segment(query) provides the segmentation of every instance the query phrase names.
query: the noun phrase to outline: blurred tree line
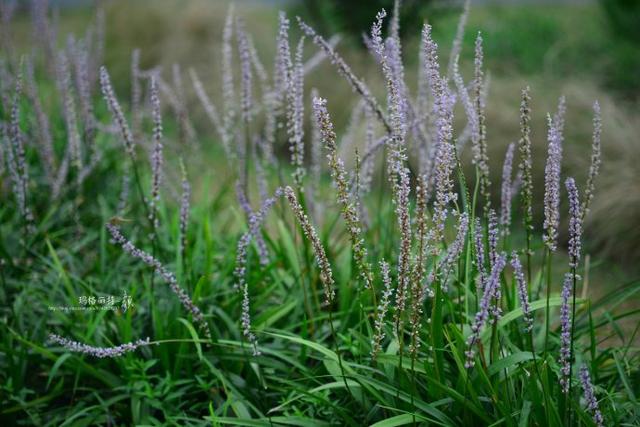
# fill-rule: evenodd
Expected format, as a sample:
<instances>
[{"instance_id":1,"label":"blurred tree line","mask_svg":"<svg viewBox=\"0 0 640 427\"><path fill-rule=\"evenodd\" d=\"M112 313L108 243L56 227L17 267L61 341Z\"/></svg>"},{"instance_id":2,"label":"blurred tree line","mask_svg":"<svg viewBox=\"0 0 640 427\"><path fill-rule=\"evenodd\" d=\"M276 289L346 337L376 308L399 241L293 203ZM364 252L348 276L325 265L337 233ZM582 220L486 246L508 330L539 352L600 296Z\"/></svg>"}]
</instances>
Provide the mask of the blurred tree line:
<instances>
[{"instance_id":1,"label":"blurred tree line","mask_svg":"<svg viewBox=\"0 0 640 427\"><path fill-rule=\"evenodd\" d=\"M632 91L631 96L640 97L640 0L600 0L603 9L607 17L616 48L611 50L613 65L611 69L611 73L607 78L609 83L617 89Z\"/></svg>"},{"instance_id":2,"label":"blurred tree line","mask_svg":"<svg viewBox=\"0 0 640 427\"><path fill-rule=\"evenodd\" d=\"M376 13L384 8L390 17L394 7L394 0L303 0L302 5L305 14L324 34L342 33L357 41L361 40L362 34L369 34ZM400 12L400 19L401 23L400 30L402 35L419 33L427 12L433 12L434 0L403 0Z\"/></svg>"},{"instance_id":3,"label":"blurred tree line","mask_svg":"<svg viewBox=\"0 0 640 427\"><path fill-rule=\"evenodd\" d=\"M640 99L640 0L599 0L603 17L604 33L599 33L602 38L594 44L593 35L586 34L575 46L579 50L563 55L567 63L561 63L558 69L571 74L578 69L591 73L606 86L617 91L623 98ZM324 34L340 33L347 36L352 45L362 47L361 36L369 33L376 12L383 8L391 15L395 0L303 0L295 5L293 13L302 15L309 20ZM562 39L565 29L557 27L552 21L537 20L535 25L543 25L539 32L533 29L525 14L515 12L506 16L517 20L513 25L529 30L520 35L516 28L504 35L506 40L493 41L499 47L498 57L516 55L506 59L508 63L517 62L525 68L519 71L527 74L543 71L541 59L554 41ZM461 11L464 0L404 0L400 11L401 35L414 36L419 33L425 18L431 22ZM504 49L504 44L512 46L514 38L521 41L515 48ZM519 48L524 49L528 52L512 52ZM487 50L491 53L491 44L488 40ZM589 30L575 28L576 33ZM510 5L510 9L517 9L519 5Z\"/></svg>"}]
</instances>

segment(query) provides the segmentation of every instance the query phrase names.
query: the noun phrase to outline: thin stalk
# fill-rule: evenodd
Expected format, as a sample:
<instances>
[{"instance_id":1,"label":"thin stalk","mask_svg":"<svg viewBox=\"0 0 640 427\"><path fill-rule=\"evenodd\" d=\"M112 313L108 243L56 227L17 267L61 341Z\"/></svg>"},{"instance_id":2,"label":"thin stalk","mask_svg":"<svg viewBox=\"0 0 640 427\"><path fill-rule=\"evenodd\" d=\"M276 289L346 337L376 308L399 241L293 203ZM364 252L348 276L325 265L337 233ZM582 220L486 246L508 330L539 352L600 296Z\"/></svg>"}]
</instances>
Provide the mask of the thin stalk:
<instances>
[{"instance_id":1,"label":"thin stalk","mask_svg":"<svg viewBox=\"0 0 640 427\"><path fill-rule=\"evenodd\" d=\"M575 327L576 319L576 289L577 279L575 263L571 270L572 276L572 290L573 294L572 299L572 311L571 334L570 354L569 379L569 389L568 396L571 400L573 390L572 385L572 378L574 354ZM570 423L571 422L573 414L572 408L569 408L568 413Z\"/></svg>"},{"instance_id":2,"label":"thin stalk","mask_svg":"<svg viewBox=\"0 0 640 427\"><path fill-rule=\"evenodd\" d=\"M548 248L545 252L546 256L546 307L545 333L544 350L544 357L545 361L548 349L548 341L550 326L551 319L550 306L551 284L551 252Z\"/></svg>"}]
</instances>

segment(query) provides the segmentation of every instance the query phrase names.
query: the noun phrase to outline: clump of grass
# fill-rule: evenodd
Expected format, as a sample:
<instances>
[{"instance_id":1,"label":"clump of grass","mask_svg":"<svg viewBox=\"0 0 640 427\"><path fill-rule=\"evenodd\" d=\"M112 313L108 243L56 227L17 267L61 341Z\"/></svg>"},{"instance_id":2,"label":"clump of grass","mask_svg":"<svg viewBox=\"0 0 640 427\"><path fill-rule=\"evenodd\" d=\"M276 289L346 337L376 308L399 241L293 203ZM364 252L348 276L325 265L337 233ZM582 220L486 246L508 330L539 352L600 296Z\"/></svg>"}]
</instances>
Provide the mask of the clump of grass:
<instances>
[{"instance_id":1,"label":"clump of grass","mask_svg":"<svg viewBox=\"0 0 640 427\"><path fill-rule=\"evenodd\" d=\"M549 121L548 169L543 183L533 175L531 89L522 89L518 151L519 175L512 179L517 145L512 144L504 156L501 217L491 208L492 188L488 159L490 123L484 112L486 91L481 38L476 39L474 78L466 84L457 66L468 6L460 21L453 62L443 74L429 24L422 29L420 88L413 96L405 76L397 3L385 38L386 11L372 11L371 52L385 83L387 101L382 103L327 40L299 19L302 33L292 60L289 45L289 19L281 13L273 76L268 75L247 26L230 8L223 31L221 83L224 89L220 115L195 69L190 72L193 88L217 131L213 146L196 145L179 66L174 66L169 84L162 69L143 70L133 54L136 83L131 110L119 103L105 67L91 55L82 62L89 68L58 66L63 84L56 87L63 115L21 102L21 61L8 68L13 97L2 105L3 147L12 184L1 196L16 209L1 211L2 294L6 333L2 335L3 418L33 424L59 424L74 417L96 423L254 425L294 424L299 425L596 425L633 423L640 410L635 400L638 354L633 344L638 327L616 345L604 346L608 326L619 332L618 322L637 315L637 310L619 311L618 304L640 292L640 283L634 282L594 301L585 283L589 264L581 260L582 234L600 169L600 113L596 107L591 165L582 196L575 178L567 178L569 261L557 275L565 278L560 297L554 293L551 264L562 255L557 244L560 226L564 100ZM339 155L339 140L330 115L332 101L313 91L313 132L304 132L306 76L314 67L304 67L304 38L308 36L352 87L365 118L367 150L352 169ZM136 298L135 309L97 310L114 290ZM476 168L472 177L461 168L464 134L469 131ZM545 226L536 227L534 187L545 185ZM51 168L66 161L59 196L32 189L51 189ZM95 143L102 157L79 181L83 157ZM46 122L70 134L48 152ZM34 216L18 247L9 245L25 222L26 194ZM511 224L511 199L521 193L522 227ZM98 91L83 75L99 76L104 101L92 98ZM132 171L139 198L126 196L128 171ZM91 109L71 102L76 93L90 96ZM463 129L454 120L455 105L464 102ZM21 143L30 135L39 135L46 144L34 146ZM176 117L162 117L163 95ZM321 142L327 151L327 166L318 163ZM49 308L26 309L31 301L44 301ZM305 151L312 153L311 174L306 174ZM290 147L292 164L276 155ZM109 236L128 256L107 247ZM233 79L235 64L242 70L240 81ZM166 280L173 298L155 280ZM78 124L91 130L75 136ZM72 339L49 333L64 330ZM139 92L148 86L149 101ZM61 347L45 346L47 338ZM39 373L25 380L27 371Z\"/></svg>"}]
</instances>

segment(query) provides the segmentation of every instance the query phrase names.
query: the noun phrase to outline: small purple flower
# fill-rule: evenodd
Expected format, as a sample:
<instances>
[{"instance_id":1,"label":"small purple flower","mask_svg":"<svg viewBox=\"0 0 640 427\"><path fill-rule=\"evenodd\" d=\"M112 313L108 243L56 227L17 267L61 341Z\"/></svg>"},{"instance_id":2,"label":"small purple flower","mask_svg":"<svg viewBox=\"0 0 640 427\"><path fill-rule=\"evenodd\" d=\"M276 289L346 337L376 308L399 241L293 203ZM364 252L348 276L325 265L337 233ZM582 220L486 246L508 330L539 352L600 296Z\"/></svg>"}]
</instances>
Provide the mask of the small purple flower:
<instances>
[{"instance_id":1,"label":"small purple flower","mask_svg":"<svg viewBox=\"0 0 640 427\"><path fill-rule=\"evenodd\" d=\"M187 238L187 231L189 220L190 206L191 190L191 186L188 179L186 169L181 159L180 163L182 174L181 184L182 190L180 210L180 242L181 254L185 253Z\"/></svg>"},{"instance_id":2,"label":"small purple flower","mask_svg":"<svg viewBox=\"0 0 640 427\"><path fill-rule=\"evenodd\" d=\"M488 213L488 233L489 255L489 261L492 266L496 261L499 236L498 220L495 211L491 208Z\"/></svg>"},{"instance_id":3,"label":"small purple flower","mask_svg":"<svg viewBox=\"0 0 640 427\"><path fill-rule=\"evenodd\" d=\"M135 157L134 142L133 137L128 124L123 113L119 103L116 98L111 84L109 74L104 66L100 68L100 82L103 95L120 131L122 141L127 152L133 160Z\"/></svg>"},{"instance_id":4,"label":"small purple flower","mask_svg":"<svg viewBox=\"0 0 640 427\"><path fill-rule=\"evenodd\" d=\"M151 343L149 337L144 340L140 339L134 342L127 343L112 347L96 347L74 341L68 339L52 333L50 333L48 337L49 341L59 345L71 352L81 353L100 358L112 358L119 357L129 352L135 351L137 348L150 345Z\"/></svg>"},{"instance_id":5,"label":"small purple flower","mask_svg":"<svg viewBox=\"0 0 640 427\"><path fill-rule=\"evenodd\" d=\"M571 337L572 321L570 307L570 300L572 291L573 277L571 273L565 274L561 295L562 301L560 312L561 333L560 338L561 343L560 352L560 368L561 374L560 383L563 393L568 393L570 381L569 377L571 369Z\"/></svg>"},{"instance_id":6,"label":"small purple flower","mask_svg":"<svg viewBox=\"0 0 640 427\"><path fill-rule=\"evenodd\" d=\"M456 264L464 247L469 226L469 215L465 212L459 216L456 238L453 243L448 247L446 255L442 263L442 268L441 270L443 287L446 291L448 277Z\"/></svg>"},{"instance_id":7,"label":"small purple flower","mask_svg":"<svg viewBox=\"0 0 640 427\"><path fill-rule=\"evenodd\" d=\"M298 188L302 188L302 181L306 173L304 166L304 95L303 52L305 36L302 36L297 46L295 56L295 60L291 69L287 89L287 109L288 129L291 157L291 162L295 169L293 173L294 180Z\"/></svg>"},{"instance_id":8,"label":"small purple flower","mask_svg":"<svg viewBox=\"0 0 640 427\"><path fill-rule=\"evenodd\" d=\"M479 341L482 328L488 320L491 311L495 315L499 309L500 300L496 300L492 305L492 303L500 293L500 275L506 264L506 254L500 254L492 268L490 276L487 281L474 321L471 327L471 334L467 340L467 346L465 366L468 369L474 366L474 362L475 352L473 348Z\"/></svg>"},{"instance_id":9,"label":"small purple flower","mask_svg":"<svg viewBox=\"0 0 640 427\"><path fill-rule=\"evenodd\" d=\"M592 413L594 423L599 427L604 427L604 419L598 405L597 398L596 400L594 389L590 376L589 371L586 365L582 365L579 375L582 386L587 407L587 411Z\"/></svg>"},{"instance_id":10,"label":"small purple flower","mask_svg":"<svg viewBox=\"0 0 640 427\"><path fill-rule=\"evenodd\" d=\"M583 220L588 213L590 204L594 194L595 186L595 180L599 173L601 162L601 140L602 126L601 111L599 103L596 101L593 106L594 113L593 122L592 150L590 167L584 195L581 214Z\"/></svg>"},{"instance_id":11,"label":"small purple flower","mask_svg":"<svg viewBox=\"0 0 640 427\"><path fill-rule=\"evenodd\" d=\"M153 145L151 157L152 175L151 196L149 204L150 211L149 218L153 227L152 238L155 238L156 231L159 225L158 214L158 205L160 201L160 189L162 178L163 152L162 135L163 129L162 124L161 109L156 78L151 77L150 99L152 107L153 129Z\"/></svg>"},{"instance_id":12,"label":"small purple flower","mask_svg":"<svg viewBox=\"0 0 640 427\"><path fill-rule=\"evenodd\" d=\"M242 291L243 295L242 304L241 325L242 323L243 334L247 339L252 346L253 350L253 356L259 356L261 353L257 347L258 343L257 338L251 330L250 305L250 301L248 291L248 284L245 282Z\"/></svg>"},{"instance_id":13,"label":"small purple flower","mask_svg":"<svg viewBox=\"0 0 640 427\"><path fill-rule=\"evenodd\" d=\"M222 82L223 104L224 111L223 124L225 130L224 135L228 137L228 141L223 141L224 146L230 146L236 113L236 101L234 84L233 55L232 41L233 35L234 11L234 4L231 3L228 10L223 31L222 56L221 65L222 63Z\"/></svg>"},{"instance_id":14,"label":"small purple flower","mask_svg":"<svg viewBox=\"0 0 640 427\"><path fill-rule=\"evenodd\" d=\"M320 271L320 279L323 285L325 300L325 305L331 305L335 297L335 283L330 264L323 246L319 238L315 229L310 222L303 208L298 201L294 191L291 187L287 186L284 190L285 195L293 212L305 235L310 242Z\"/></svg>"},{"instance_id":15,"label":"small purple flower","mask_svg":"<svg viewBox=\"0 0 640 427\"><path fill-rule=\"evenodd\" d=\"M476 268L479 274L479 285L478 289L484 292L486 281L485 257L485 253L482 228L480 218L476 217L475 222L473 229L473 233L475 254L476 261L475 259Z\"/></svg>"},{"instance_id":16,"label":"small purple flower","mask_svg":"<svg viewBox=\"0 0 640 427\"><path fill-rule=\"evenodd\" d=\"M396 203L396 213L398 225L400 232L400 248L398 258L398 283L396 293L396 310L394 314L394 319L396 326L396 335L399 337L402 332L400 326L402 322L402 316L405 310L409 291L409 286L411 278L410 264L411 250L411 226L409 206L410 203L409 198L410 189L408 169L404 168L400 170L400 181Z\"/></svg>"},{"instance_id":17,"label":"small purple flower","mask_svg":"<svg viewBox=\"0 0 640 427\"><path fill-rule=\"evenodd\" d=\"M107 222L106 227L115 242L120 245L125 252L143 262L154 269L155 273L164 279L169 285L171 290L178 298L185 309L192 314L193 318L204 332L207 338L211 338L210 329L200 309L196 306L183 288L179 285L175 275L168 270L155 258L151 255L139 249L123 236L119 228L115 225Z\"/></svg>"},{"instance_id":18,"label":"small purple flower","mask_svg":"<svg viewBox=\"0 0 640 427\"><path fill-rule=\"evenodd\" d=\"M569 198L569 212L570 216L569 221L569 246L568 250L570 258L570 267L574 269L577 268L580 259L582 227L582 221L581 206L579 200L578 192L574 178L567 178L565 183Z\"/></svg>"},{"instance_id":19,"label":"small purple flower","mask_svg":"<svg viewBox=\"0 0 640 427\"><path fill-rule=\"evenodd\" d=\"M511 257L511 264L514 270L514 274L516 281L519 301L523 312L523 316L526 327L525 331L531 331L533 327L533 319L531 313L527 285L524 275L521 263L516 252L514 251Z\"/></svg>"},{"instance_id":20,"label":"small purple flower","mask_svg":"<svg viewBox=\"0 0 640 427\"><path fill-rule=\"evenodd\" d=\"M236 30L238 42L238 48L241 67L241 105L242 117L246 126L250 123L252 118L251 114L253 105L252 94L252 84L253 78L251 68L251 58L248 39L244 26L244 22L239 17L236 21ZM249 153L244 154L249 155Z\"/></svg>"},{"instance_id":21,"label":"small purple flower","mask_svg":"<svg viewBox=\"0 0 640 427\"><path fill-rule=\"evenodd\" d=\"M270 209L283 194L281 188L277 188L273 197L268 198L264 200L262 205L256 213L252 212L249 218L249 228L238 241L236 255L236 266L234 272L237 282L235 286L237 289L242 290L245 284L245 280L247 259L247 250L252 238L257 239L261 237L260 230ZM265 254L265 260L260 254L260 264L265 265L269 262L268 254ZM260 252L260 245L258 247Z\"/></svg>"},{"instance_id":22,"label":"small purple flower","mask_svg":"<svg viewBox=\"0 0 640 427\"><path fill-rule=\"evenodd\" d=\"M512 180L512 168L514 155L515 143L510 143L505 154L502 173L501 200L501 210L500 223L502 227L502 234L507 236L510 232L512 199L514 194Z\"/></svg>"},{"instance_id":23,"label":"small purple flower","mask_svg":"<svg viewBox=\"0 0 640 427\"><path fill-rule=\"evenodd\" d=\"M562 138L560 133L550 115L547 116L548 126L548 155L545 168L544 221L543 226L545 233L543 239L549 250L555 251L557 246L558 231L560 220L560 185L562 150Z\"/></svg>"},{"instance_id":24,"label":"small purple flower","mask_svg":"<svg viewBox=\"0 0 640 427\"><path fill-rule=\"evenodd\" d=\"M372 339L372 345L371 355L374 360L381 349L381 341L385 338L384 327L385 317L389 306L391 297L393 293L392 285L391 281L389 264L383 260L380 262L380 266L384 291L377 309L377 316L374 323L374 335Z\"/></svg>"},{"instance_id":25,"label":"small purple flower","mask_svg":"<svg viewBox=\"0 0 640 427\"><path fill-rule=\"evenodd\" d=\"M236 195L240 206L245 213L249 227L255 220L256 215L245 194L241 183L238 181L236 184ZM259 232L251 237L256 238L256 243L261 264L266 266L269 262L269 256L268 249L263 237Z\"/></svg>"}]
</instances>

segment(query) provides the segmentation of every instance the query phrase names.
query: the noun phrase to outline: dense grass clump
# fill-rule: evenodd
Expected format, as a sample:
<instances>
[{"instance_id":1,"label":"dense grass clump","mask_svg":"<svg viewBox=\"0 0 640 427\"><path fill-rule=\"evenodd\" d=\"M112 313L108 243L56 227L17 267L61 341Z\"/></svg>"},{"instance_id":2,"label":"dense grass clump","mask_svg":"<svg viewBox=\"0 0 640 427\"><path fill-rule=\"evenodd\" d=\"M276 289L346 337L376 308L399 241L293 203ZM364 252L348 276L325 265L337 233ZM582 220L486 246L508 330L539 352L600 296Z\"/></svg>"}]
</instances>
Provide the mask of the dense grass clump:
<instances>
[{"instance_id":1,"label":"dense grass clump","mask_svg":"<svg viewBox=\"0 0 640 427\"><path fill-rule=\"evenodd\" d=\"M101 10L82 39L69 36L61 47L44 1L33 1L33 42L27 54L16 48L6 30L0 65L2 174L0 228L2 331L0 344L1 418L6 425L359 425L390 426L409 425L634 425L640 416L637 334L639 309L625 304L640 292L640 282L613 285L596 300L589 295L589 259L583 252L583 232L598 182L601 159L601 112L595 102L590 163L584 182L564 174L562 166L566 118L564 97L548 118L545 180L538 182L532 172L532 92L527 86L520 92L519 139L504 152L501 183L492 182L490 166L491 124L486 118L487 87L481 34L476 37L473 75L466 83L458 67L469 4L462 15L448 65L441 66L431 27L425 24L421 36L417 90L406 82L403 57L414 54L403 50L397 14L371 10L372 26L365 42L387 86L380 98L337 52L336 47L305 22L280 14L275 58L266 65L245 22L230 7L222 33L220 70L223 99L213 101L196 70L140 68L140 52L132 53L130 97L117 93L103 60L105 23ZM354 107L346 133L337 135L330 98L305 84L308 75L326 59L353 88ZM202 133L190 119L192 91L210 122L210 130ZM466 175L460 158L469 150L475 176ZM544 211L536 210L535 189L544 186ZM295 45L288 38L294 24L302 31ZM4 22L10 22L11 10L3 5Z\"/></svg>"}]
</instances>

